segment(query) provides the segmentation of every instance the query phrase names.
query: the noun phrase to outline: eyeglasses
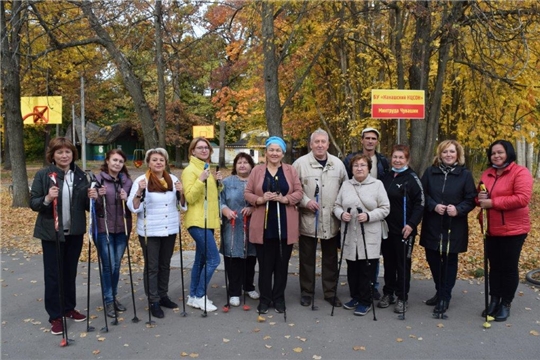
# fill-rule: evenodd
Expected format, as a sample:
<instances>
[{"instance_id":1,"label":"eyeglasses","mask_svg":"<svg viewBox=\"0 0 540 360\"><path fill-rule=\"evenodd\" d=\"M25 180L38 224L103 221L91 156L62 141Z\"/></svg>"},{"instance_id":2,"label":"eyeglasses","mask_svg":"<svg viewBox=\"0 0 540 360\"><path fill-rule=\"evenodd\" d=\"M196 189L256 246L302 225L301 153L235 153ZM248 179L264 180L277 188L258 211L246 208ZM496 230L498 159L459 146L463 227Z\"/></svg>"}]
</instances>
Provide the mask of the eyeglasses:
<instances>
[{"instance_id":1,"label":"eyeglasses","mask_svg":"<svg viewBox=\"0 0 540 360\"><path fill-rule=\"evenodd\" d=\"M199 146L194 149L201 150L209 150L210 148L206 146Z\"/></svg>"}]
</instances>

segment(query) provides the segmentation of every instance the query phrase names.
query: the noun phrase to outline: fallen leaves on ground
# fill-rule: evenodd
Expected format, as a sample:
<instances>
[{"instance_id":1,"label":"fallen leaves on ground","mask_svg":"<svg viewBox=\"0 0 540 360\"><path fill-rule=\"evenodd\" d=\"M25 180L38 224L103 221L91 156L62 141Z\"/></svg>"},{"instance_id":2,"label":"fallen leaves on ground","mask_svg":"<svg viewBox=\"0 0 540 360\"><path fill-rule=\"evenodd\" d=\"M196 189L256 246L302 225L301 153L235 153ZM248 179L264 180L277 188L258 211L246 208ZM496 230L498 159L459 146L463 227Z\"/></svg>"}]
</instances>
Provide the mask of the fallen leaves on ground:
<instances>
[{"instance_id":1,"label":"fallen leaves on ground","mask_svg":"<svg viewBox=\"0 0 540 360\"><path fill-rule=\"evenodd\" d=\"M364 351L366 350L365 346L353 346L353 350L356 351Z\"/></svg>"}]
</instances>

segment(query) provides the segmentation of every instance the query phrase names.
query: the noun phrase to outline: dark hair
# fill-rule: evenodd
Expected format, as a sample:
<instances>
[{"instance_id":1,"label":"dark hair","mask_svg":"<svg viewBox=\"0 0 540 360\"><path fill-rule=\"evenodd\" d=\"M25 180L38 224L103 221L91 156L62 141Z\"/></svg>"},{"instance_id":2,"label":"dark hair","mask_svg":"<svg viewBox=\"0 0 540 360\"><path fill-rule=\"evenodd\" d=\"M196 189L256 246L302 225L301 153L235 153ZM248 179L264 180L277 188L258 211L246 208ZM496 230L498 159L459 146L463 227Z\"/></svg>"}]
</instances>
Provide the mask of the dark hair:
<instances>
[{"instance_id":1,"label":"dark hair","mask_svg":"<svg viewBox=\"0 0 540 360\"><path fill-rule=\"evenodd\" d=\"M371 157L368 156L364 154L358 154L353 156L350 162L351 171L352 173L352 170L354 163L360 160L365 160L367 163L369 172L371 172L372 166L372 162Z\"/></svg>"},{"instance_id":2,"label":"dark hair","mask_svg":"<svg viewBox=\"0 0 540 360\"><path fill-rule=\"evenodd\" d=\"M231 173L232 175L236 175L237 174L236 169L237 162L242 158L247 160L253 170L254 166L255 166L253 158L248 154L244 152L241 152L237 154L233 161L233 168Z\"/></svg>"},{"instance_id":3,"label":"dark hair","mask_svg":"<svg viewBox=\"0 0 540 360\"><path fill-rule=\"evenodd\" d=\"M128 178L130 178L130 175L127 168L125 164L127 160L127 157L124 152L120 149L110 149L106 154L105 160L104 161L100 168L100 170L106 173L108 173L109 169L108 168L107 160L109 160L112 155L116 154L120 155L123 159L124 160L124 164L121 170L120 171L121 173L125 173Z\"/></svg>"},{"instance_id":4,"label":"dark hair","mask_svg":"<svg viewBox=\"0 0 540 360\"><path fill-rule=\"evenodd\" d=\"M394 152L399 151L403 152L406 159L409 160L410 160L410 150L408 146L406 145L399 144L393 146L391 154L392 154L393 156Z\"/></svg>"},{"instance_id":5,"label":"dark hair","mask_svg":"<svg viewBox=\"0 0 540 360\"><path fill-rule=\"evenodd\" d=\"M493 165L491 161L492 149L495 145L502 145L505 150L507 157L506 162L509 164L515 161L516 161L517 157L515 151L515 150L511 142L504 140L496 140L496 141L492 143L489 147L487 151L487 155L488 163L490 167Z\"/></svg>"},{"instance_id":6,"label":"dark hair","mask_svg":"<svg viewBox=\"0 0 540 360\"><path fill-rule=\"evenodd\" d=\"M65 137L57 137L50 140L46 154L46 158L49 163L54 164L54 154L58 149L66 148L72 151L73 156L72 163L78 159L78 153L77 149L70 140Z\"/></svg>"}]
</instances>

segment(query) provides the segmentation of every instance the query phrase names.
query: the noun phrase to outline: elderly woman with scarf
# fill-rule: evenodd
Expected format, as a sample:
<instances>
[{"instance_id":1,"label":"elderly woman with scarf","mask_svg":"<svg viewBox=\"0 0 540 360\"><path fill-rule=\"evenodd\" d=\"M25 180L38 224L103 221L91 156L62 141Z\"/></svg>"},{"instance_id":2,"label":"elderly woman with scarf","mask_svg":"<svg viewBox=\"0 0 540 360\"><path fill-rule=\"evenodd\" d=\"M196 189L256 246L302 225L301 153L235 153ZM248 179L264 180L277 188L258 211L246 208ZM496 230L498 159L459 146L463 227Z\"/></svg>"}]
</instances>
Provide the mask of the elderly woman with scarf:
<instances>
[{"instance_id":1,"label":"elderly woman with scarf","mask_svg":"<svg viewBox=\"0 0 540 360\"><path fill-rule=\"evenodd\" d=\"M292 165L281 163L287 148L284 140L276 136L267 138L266 145L266 164L262 164L255 167L249 176L244 195L246 199L254 209L251 218L249 233L249 241L255 245L259 267L259 279L260 301L257 309L260 314L266 314L270 306L274 306L276 312L284 313L286 309L284 292L286 287L288 272L288 264L292 251L293 244L299 240L299 213L296 206L302 199L303 192L299 177L295 169Z\"/></svg>"},{"instance_id":2,"label":"elderly woman with scarf","mask_svg":"<svg viewBox=\"0 0 540 360\"><path fill-rule=\"evenodd\" d=\"M179 306L169 298L168 292L170 269L170 263L174 248L175 240L180 228L180 222L177 207L177 191L180 195L180 205L185 207L182 184L177 177L167 172L168 154L164 148L156 148L147 151L144 159L149 169L134 181L127 203L128 208L137 215L137 232L145 260L144 278L145 292L149 299L150 309L153 316L157 318L164 318L164 313L160 306L173 309Z\"/></svg>"},{"instance_id":3,"label":"elderly woman with scarf","mask_svg":"<svg viewBox=\"0 0 540 360\"><path fill-rule=\"evenodd\" d=\"M468 241L468 213L474 209L476 192L474 180L472 174L465 166L465 159L463 147L456 140L445 140L440 143L432 166L426 169L421 179L426 201L424 211L420 241L420 245L425 248L426 259L429 265L435 283L436 293L433 297L424 302L429 306L435 306L433 314L444 314L448 308L451 297L451 293L456 281L458 265L458 254L467 251Z\"/></svg>"}]
</instances>

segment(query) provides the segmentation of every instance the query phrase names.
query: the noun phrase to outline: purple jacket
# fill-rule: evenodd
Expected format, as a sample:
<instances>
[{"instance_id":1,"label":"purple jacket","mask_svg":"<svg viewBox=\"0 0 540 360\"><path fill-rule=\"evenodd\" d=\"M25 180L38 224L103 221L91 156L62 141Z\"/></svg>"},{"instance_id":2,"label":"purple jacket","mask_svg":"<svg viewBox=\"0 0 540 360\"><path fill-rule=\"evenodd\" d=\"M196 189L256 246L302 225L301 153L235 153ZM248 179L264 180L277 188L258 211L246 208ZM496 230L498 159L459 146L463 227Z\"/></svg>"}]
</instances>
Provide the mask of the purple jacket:
<instances>
[{"instance_id":1,"label":"purple jacket","mask_svg":"<svg viewBox=\"0 0 540 360\"><path fill-rule=\"evenodd\" d=\"M97 181L105 186L107 191L105 197L107 213L107 223L109 233L122 233L125 231L124 222L124 210L126 217L128 236L132 228L132 218L131 213L122 201L120 197L120 190L122 187L128 196L129 194L133 183L134 182L123 173L121 174L120 179L113 179L108 173L102 172L96 176ZM95 203L98 220L98 233L106 233L105 220L102 197L100 196ZM122 205L125 206L123 211Z\"/></svg>"}]
</instances>

